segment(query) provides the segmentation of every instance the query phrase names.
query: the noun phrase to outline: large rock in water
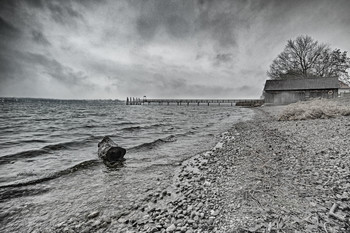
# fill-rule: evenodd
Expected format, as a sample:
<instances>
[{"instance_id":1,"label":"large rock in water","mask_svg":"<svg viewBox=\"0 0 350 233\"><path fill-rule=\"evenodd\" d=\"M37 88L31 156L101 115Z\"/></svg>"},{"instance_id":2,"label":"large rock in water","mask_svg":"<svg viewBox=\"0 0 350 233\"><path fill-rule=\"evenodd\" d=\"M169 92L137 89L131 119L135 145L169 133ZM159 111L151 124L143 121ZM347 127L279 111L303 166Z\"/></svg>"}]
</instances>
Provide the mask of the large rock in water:
<instances>
[{"instance_id":1,"label":"large rock in water","mask_svg":"<svg viewBox=\"0 0 350 233\"><path fill-rule=\"evenodd\" d=\"M120 147L111 139L107 136L105 136L102 140L102 141L98 143L98 155L103 161L106 165L113 165L116 163L124 161L124 155L126 154L126 150L124 148Z\"/></svg>"}]
</instances>

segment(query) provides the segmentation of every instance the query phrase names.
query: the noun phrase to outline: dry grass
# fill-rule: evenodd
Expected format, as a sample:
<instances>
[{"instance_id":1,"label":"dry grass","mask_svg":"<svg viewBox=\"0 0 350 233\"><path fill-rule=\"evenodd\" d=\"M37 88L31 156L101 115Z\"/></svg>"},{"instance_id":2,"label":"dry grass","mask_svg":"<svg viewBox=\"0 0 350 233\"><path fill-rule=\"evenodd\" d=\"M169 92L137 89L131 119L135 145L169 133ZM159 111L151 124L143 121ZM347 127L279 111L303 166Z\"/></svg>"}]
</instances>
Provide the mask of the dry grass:
<instances>
[{"instance_id":1,"label":"dry grass","mask_svg":"<svg viewBox=\"0 0 350 233\"><path fill-rule=\"evenodd\" d=\"M311 101L299 102L288 105L284 111L281 114L278 119L282 121L300 120L315 119L321 118L322 119L330 118L338 116L350 116L350 107L337 102L325 99L316 99Z\"/></svg>"}]
</instances>

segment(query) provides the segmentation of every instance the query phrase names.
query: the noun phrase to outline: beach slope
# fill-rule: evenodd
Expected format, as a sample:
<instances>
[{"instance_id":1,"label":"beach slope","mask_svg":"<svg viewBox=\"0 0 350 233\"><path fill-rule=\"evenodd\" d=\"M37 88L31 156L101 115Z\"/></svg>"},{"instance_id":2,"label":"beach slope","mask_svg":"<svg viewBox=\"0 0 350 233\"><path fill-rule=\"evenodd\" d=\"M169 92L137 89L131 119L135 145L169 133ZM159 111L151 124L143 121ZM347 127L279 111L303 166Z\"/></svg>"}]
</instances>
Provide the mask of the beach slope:
<instances>
[{"instance_id":1,"label":"beach slope","mask_svg":"<svg viewBox=\"0 0 350 233\"><path fill-rule=\"evenodd\" d=\"M319 114L313 115L298 112L301 115L314 117L300 117L307 120L298 120L286 121L277 119L285 119L284 114L291 113L291 106L258 108L255 120L236 124L229 134L235 135L235 139L223 147L221 152L217 154L217 158L215 174L217 174L216 186L220 192L217 204L221 206L220 216L216 218L217 232L349 232L349 219L345 216L349 214L350 198L350 118L330 111L328 115ZM340 99L331 103L338 105L345 111L350 105L348 100ZM316 112L324 111L316 109L314 102L308 104L314 107ZM300 106L293 105L294 110L300 111ZM310 109L309 105L303 108Z\"/></svg>"}]
</instances>

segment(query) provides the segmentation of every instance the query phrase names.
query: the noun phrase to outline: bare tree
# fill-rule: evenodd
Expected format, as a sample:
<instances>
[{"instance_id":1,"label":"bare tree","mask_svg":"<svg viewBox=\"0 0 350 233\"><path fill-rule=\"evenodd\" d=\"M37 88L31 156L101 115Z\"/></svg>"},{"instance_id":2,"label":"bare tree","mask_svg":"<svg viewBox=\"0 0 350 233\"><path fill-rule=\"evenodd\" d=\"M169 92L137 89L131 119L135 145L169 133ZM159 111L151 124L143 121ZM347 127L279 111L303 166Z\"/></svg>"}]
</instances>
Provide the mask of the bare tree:
<instances>
[{"instance_id":1,"label":"bare tree","mask_svg":"<svg viewBox=\"0 0 350 233\"><path fill-rule=\"evenodd\" d=\"M350 67L350 60L347 56L347 51L341 52L339 49L331 50L329 46L325 44L321 44L317 41L313 40L310 36L300 36L293 40L288 40L287 44L283 52L278 55L271 65L269 71L267 72L268 76L274 79L297 78L304 77L302 78L315 77L336 77L340 79L350 81L349 74L347 71Z\"/></svg>"}]
</instances>

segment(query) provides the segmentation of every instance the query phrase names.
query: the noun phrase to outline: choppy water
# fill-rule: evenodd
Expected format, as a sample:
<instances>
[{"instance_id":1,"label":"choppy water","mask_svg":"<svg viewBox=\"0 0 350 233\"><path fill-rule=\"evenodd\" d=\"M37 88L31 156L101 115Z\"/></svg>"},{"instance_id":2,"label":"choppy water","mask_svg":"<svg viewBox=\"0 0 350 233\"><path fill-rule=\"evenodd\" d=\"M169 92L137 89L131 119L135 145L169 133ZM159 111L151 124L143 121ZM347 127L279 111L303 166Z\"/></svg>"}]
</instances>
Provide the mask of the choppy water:
<instances>
[{"instance_id":1,"label":"choppy water","mask_svg":"<svg viewBox=\"0 0 350 233\"><path fill-rule=\"evenodd\" d=\"M72 216L84 215L94 210L102 211L106 215L112 215L140 199L150 190L169 185L176 163L196 154L209 149L218 141L217 136L238 121L248 119L253 115L250 109L227 106L160 106L156 105L134 106L126 106L114 101L68 101L46 100L21 100L0 102L0 232L28 231L34 229L48 229ZM97 157L97 143L108 134L118 145L127 149L126 160L122 167L111 169L106 167Z\"/></svg>"}]
</instances>

